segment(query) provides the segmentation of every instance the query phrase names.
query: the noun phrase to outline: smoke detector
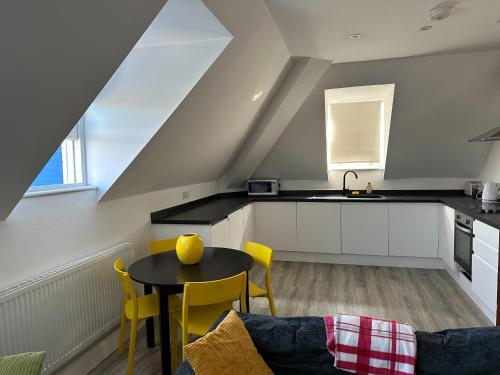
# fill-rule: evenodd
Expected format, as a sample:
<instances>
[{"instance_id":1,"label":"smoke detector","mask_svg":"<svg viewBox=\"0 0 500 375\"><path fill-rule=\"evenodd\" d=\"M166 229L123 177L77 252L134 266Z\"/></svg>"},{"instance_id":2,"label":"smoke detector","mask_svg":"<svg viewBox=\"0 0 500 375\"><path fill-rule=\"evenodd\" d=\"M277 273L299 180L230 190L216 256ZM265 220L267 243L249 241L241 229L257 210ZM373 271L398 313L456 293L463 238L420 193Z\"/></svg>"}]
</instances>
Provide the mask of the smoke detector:
<instances>
[{"instance_id":1,"label":"smoke detector","mask_svg":"<svg viewBox=\"0 0 500 375\"><path fill-rule=\"evenodd\" d=\"M439 4L437 6L433 8L428 11L428 19L431 21L440 21L449 17L452 9L454 5L450 2L447 2Z\"/></svg>"}]
</instances>

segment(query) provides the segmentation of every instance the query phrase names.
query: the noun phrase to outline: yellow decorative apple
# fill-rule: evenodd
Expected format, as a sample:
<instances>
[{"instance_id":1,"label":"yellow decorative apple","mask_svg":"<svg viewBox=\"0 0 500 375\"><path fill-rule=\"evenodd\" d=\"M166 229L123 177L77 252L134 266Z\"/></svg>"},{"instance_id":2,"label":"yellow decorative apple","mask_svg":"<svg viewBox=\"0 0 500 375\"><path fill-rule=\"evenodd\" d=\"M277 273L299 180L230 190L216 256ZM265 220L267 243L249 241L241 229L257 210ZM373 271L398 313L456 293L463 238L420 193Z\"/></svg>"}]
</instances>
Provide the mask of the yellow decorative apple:
<instances>
[{"instance_id":1,"label":"yellow decorative apple","mask_svg":"<svg viewBox=\"0 0 500 375\"><path fill-rule=\"evenodd\" d=\"M176 250L177 256L180 262L186 265L190 265L198 263L202 257L204 252L204 246L203 242L201 238L198 234L194 233L188 233L180 236L177 241L176 246Z\"/></svg>"}]
</instances>

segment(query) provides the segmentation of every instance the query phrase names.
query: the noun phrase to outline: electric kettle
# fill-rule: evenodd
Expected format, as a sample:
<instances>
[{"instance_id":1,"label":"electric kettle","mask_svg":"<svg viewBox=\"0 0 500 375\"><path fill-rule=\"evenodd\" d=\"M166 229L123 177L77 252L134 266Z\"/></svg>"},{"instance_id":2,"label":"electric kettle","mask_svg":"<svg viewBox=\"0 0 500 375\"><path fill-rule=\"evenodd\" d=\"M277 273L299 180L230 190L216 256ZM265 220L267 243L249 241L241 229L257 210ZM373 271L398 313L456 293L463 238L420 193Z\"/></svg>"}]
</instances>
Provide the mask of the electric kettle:
<instances>
[{"instance_id":1,"label":"electric kettle","mask_svg":"<svg viewBox=\"0 0 500 375\"><path fill-rule=\"evenodd\" d=\"M483 184L482 199L483 202L494 202L498 200L499 196L499 191L498 184L494 182L484 182Z\"/></svg>"}]
</instances>

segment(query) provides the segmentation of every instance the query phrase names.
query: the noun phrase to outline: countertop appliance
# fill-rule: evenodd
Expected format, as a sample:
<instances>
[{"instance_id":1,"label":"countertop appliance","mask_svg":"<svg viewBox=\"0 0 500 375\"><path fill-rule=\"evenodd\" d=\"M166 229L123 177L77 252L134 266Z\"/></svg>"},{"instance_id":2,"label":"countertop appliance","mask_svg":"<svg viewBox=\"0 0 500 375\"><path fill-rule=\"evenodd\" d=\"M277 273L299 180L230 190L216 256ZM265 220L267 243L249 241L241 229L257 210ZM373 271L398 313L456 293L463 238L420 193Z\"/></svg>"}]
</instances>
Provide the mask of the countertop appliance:
<instances>
[{"instance_id":1,"label":"countertop appliance","mask_svg":"<svg viewBox=\"0 0 500 375\"><path fill-rule=\"evenodd\" d=\"M499 187L497 183L493 182L484 182L482 192L482 211L487 213L492 212L500 212L499 191Z\"/></svg>"},{"instance_id":2,"label":"countertop appliance","mask_svg":"<svg viewBox=\"0 0 500 375\"><path fill-rule=\"evenodd\" d=\"M247 184L248 196L275 196L279 194L280 184L278 179L253 179L248 180Z\"/></svg>"},{"instance_id":3,"label":"countertop appliance","mask_svg":"<svg viewBox=\"0 0 500 375\"><path fill-rule=\"evenodd\" d=\"M482 182L480 181L466 181L465 184L464 189L464 193L469 196L476 198L479 192L481 192L482 188Z\"/></svg>"},{"instance_id":4,"label":"countertop appliance","mask_svg":"<svg viewBox=\"0 0 500 375\"><path fill-rule=\"evenodd\" d=\"M473 238L473 218L460 212L456 211L455 216L455 225L454 248L454 260L459 270L470 280L472 280L472 270Z\"/></svg>"}]
</instances>

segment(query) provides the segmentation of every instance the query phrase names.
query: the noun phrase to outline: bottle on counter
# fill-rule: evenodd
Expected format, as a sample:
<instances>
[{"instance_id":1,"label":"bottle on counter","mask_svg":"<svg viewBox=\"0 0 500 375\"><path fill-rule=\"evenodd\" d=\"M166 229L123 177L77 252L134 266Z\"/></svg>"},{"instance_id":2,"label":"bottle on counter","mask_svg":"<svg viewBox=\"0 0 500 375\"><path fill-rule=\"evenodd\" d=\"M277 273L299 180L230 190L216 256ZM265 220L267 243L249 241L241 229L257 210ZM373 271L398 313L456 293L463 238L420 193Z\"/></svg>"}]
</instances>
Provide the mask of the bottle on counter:
<instances>
[{"instance_id":1,"label":"bottle on counter","mask_svg":"<svg viewBox=\"0 0 500 375\"><path fill-rule=\"evenodd\" d=\"M366 192L367 194L371 194L373 192L373 188L372 187L371 182L368 182L367 186L366 187Z\"/></svg>"}]
</instances>

